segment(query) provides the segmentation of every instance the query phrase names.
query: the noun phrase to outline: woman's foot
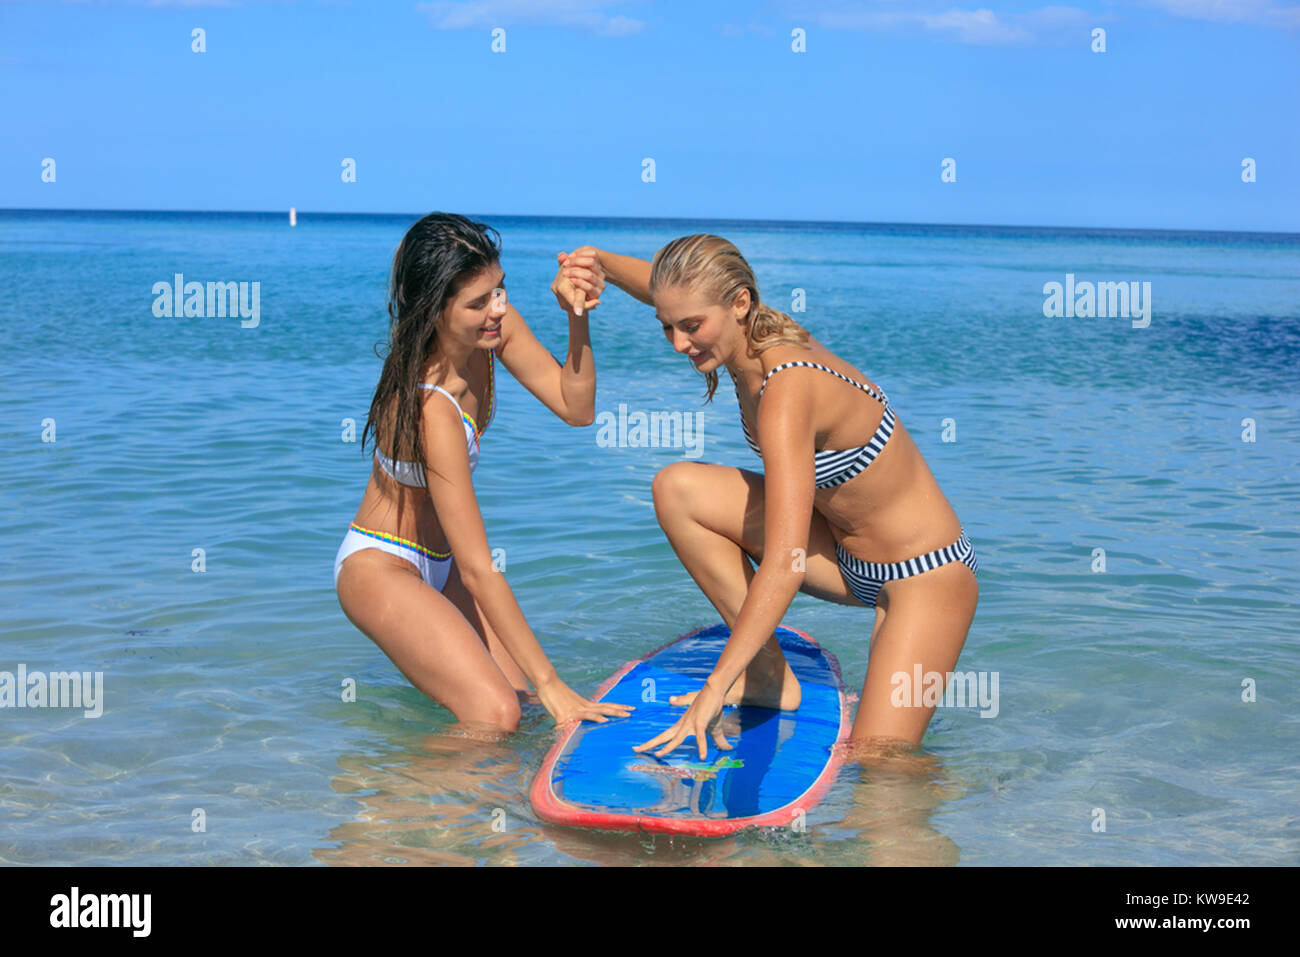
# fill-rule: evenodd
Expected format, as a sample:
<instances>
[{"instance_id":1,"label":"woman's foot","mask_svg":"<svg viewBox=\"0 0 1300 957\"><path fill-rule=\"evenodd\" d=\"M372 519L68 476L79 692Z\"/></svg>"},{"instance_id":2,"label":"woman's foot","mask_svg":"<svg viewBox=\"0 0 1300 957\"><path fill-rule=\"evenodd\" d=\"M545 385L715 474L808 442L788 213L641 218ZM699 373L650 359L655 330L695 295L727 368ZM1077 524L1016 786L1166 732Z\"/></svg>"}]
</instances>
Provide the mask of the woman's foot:
<instances>
[{"instance_id":1,"label":"woman's foot","mask_svg":"<svg viewBox=\"0 0 1300 957\"><path fill-rule=\"evenodd\" d=\"M801 702L801 687L778 645L774 656L768 646L764 646L733 684L724 698L724 705L742 705L787 710L796 710ZM670 704L689 706L698 692L671 697Z\"/></svg>"},{"instance_id":2,"label":"woman's foot","mask_svg":"<svg viewBox=\"0 0 1300 957\"><path fill-rule=\"evenodd\" d=\"M726 704L755 706L783 710L796 710L801 702L801 687L791 668L782 655L779 668L774 668L756 658L735 682L724 699Z\"/></svg>"}]
</instances>

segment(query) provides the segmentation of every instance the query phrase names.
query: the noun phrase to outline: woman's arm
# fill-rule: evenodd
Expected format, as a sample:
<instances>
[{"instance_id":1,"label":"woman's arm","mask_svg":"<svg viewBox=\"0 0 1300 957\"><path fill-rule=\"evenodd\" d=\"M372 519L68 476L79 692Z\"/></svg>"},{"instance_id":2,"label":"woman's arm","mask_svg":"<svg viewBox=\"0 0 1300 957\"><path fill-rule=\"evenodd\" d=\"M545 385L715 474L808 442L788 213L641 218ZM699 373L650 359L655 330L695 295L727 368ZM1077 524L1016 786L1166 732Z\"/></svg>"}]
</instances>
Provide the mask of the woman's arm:
<instances>
[{"instance_id":1,"label":"woman's arm","mask_svg":"<svg viewBox=\"0 0 1300 957\"><path fill-rule=\"evenodd\" d=\"M591 246L584 246L569 253L559 253L559 259L564 276L581 288L582 282L590 280L585 271L584 254L592 256L603 270L603 277L645 304L653 305L649 285L652 263L646 260L597 249Z\"/></svg>"},{"instance_id":2,"label":"woman's arm","mask_svg":"<svg viewBox=\"0 0 1300 957\"><path fill-rule=\"evenodd\" d=\"M764 555L746 594L729 639L709 679L724 695L776 630L802 584L815 496L815 436L810 425L815 419L813 384L814 370L789 369L770 383L760 404L757 424L764 469Z\"/></svg>"},{"instance_id":3,"label":"woman's arm","mask_svg":"<svg viewBox=\"0 0 1300 957\"><path fill-rule=\"evenodd\" d=\"M509 372L536 397L566 423L575 426L588 426L594 421L595 369L588 328L587 311L599 304L599 297L604 288L603 270L593 257L587 255L581 259L589 279L582 280L579 286L571 283L558 271L551 288L569 320L569 353L562 366L536 338L516 309L508 304L502 324L502 341L495 351Z\"/></svg>"},{"instance_id":4,"label":"woman's arm","mask_svg":"<svg viewBox=\"0 0 1300 957\"><path fill-rule=\"evenodd\" d=\"M590 702L573 692L559 677L530 628L504 576L493 565L481 513L472 484L463 424L454 406L435 392L425 400L422 429L428 490L463 581L507 651L536 689L545 707L559 723L579 717L604 722L604 715L625 715L628 709L612 703Z\"/></svg>"},{"instance_id":5,"label":"woman's arm","mask_svg":"<svg viewBox=\"0 0 1300 957\"><path fill-rule=\"evenodd\" d=\"M656 756L667 755L688 737L695 736L702 761L707 751L705 735L721 708L727 691L762 648L779 625L803 582L815 490L815 437L809 425L814 419L813 382L809 370L790 370L770 384L760 405L758 427L764 465L765 525L763 557L747 591L732 632L705 686L712 693L699 692L678 723L657 737L633 749L639 752L662 745ZM721 750L731 749L715 729L713 739Z\"/></svg>"},{"instance_id":6,"label":"woman's arm","mask_svg":"<svg viewBox=\"0 0 1300 957\"><path fill-rule=\"evenodd\" d=\"M802 396L810 400L804 412L786 410L759 417L759 441L763 454L763 558L736 617L736 624L709 679L724 696L775 632L803 582L803 568L807 568L807 548L810 526L813 522L813 499L816 477L814 461L815 448L809 424L813 417L810 391ZM779 391L768 388L764 404L779 402Z\"/></svg>"},{"instance_id":7,"label":"woman's arm","mask_svg":"<svg viewBox=\"0 0 1300 957\"><path fill-rule=\"evenodd\" d=\"M594 402L596 387L594 356L591 346L586 315L578 316L571 307L567 311L569 322L569 351L563 365L538 341L519 312L509 304L502 325L502 341L495 351L504 366L533 395L567 424L578 426L589 426L595 418Z\"/></svg>"}]
</instances>

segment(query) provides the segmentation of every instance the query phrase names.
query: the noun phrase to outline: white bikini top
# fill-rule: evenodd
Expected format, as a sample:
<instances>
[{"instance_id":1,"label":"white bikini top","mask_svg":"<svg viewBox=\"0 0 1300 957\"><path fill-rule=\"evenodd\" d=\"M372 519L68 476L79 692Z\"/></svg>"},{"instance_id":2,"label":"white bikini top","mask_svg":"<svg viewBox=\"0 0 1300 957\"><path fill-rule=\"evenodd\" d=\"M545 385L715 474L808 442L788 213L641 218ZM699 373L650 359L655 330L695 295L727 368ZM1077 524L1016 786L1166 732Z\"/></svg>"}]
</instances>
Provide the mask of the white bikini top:
<instances>
[{"instance_id":1,"label":"white bikini top","mask_svg":"<svg viewBox=\"0 0 1300 957\"><path fill-rule=\"evenodd\" d=\"M455 405L465 428L471 474L475 469L479 460L481 434L494 417L495 375L494 352L488 349L489 361L488 414L483 430L478 428L472 417L463 412L457 400L441 386L423 383L418 388L436 391L444 395ZM375 455L382 470L397 483L412 487L427 487L426 477L419 463L408 461L395 461L385 455L376 446Z\"/></svg>"}]
</instances>

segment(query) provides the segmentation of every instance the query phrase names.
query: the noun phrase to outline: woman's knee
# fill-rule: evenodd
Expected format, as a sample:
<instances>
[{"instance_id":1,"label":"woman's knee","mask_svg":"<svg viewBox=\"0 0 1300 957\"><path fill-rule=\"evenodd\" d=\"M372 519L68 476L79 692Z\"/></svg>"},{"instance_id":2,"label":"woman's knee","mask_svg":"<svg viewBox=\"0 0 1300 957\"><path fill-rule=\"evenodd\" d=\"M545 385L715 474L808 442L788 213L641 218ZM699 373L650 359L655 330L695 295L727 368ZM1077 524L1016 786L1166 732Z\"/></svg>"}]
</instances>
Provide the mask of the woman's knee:
<instances>
[{"instance_id":1,"label":"woman's knee","mask_svg":"<svg viewBox=\"0 0 1300 957\"><path fill-rule=\"evenodd\" d=\"M665 516L681 514L689 504L696 481L699 466L695 463L677 462L664 467L657 473L652 483L652 495L657 515L662 523Z\"/></svg>"},{"instance_id":2,"label":"woman's knee","mask_svg":"<svg viewBox=\"0 0 1300 957\"><path fill-rule=\"evenodd\" d=\"M486 726L492 730L513 732L518 729L521 716L521 711L517 694L509 688L505 690L496 689L477 696L471 711L456 715L460 721Z\"/></svg>"}]
</instances>

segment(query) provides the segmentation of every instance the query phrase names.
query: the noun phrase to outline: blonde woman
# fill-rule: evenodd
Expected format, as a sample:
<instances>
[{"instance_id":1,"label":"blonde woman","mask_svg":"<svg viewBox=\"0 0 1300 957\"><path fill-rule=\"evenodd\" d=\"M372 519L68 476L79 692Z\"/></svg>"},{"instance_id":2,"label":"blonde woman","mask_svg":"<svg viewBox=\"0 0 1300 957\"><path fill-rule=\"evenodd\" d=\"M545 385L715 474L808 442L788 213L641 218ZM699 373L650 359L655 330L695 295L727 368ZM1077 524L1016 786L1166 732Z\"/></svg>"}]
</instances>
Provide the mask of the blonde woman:
<instances>
[{"instance_id":1,"label":"blonde woman","mask_svg":"<svg viewBox=\"0 0 1300 957\"><path fill-rule=\"evenodd\" d=\"M585 311L597 305L602 283L594 256L584 260L590 301L557 275L551 289L569 316L569 353L562 367L539 342L507 299L497 233L492 228L453 214L431 213L410 227L394 257L389 298L390 328L388 350L362 439L373 429L377 446L365 494L335 558L335 584L341 608L358 629L372 639L420 692L450 709L463 726L473 730L512 731L520 719L518 692L526 692L531 681L542 704L558 723L577 718L599 721L628 714L629 707L589 701L570 689L558 676L527 623L504 575L495 569L471 477L480 455L480 442L494 417L496 359L565 423L589 425L594 415L595 374Z\"/></svg>"},{"instance_id":2,"label":"blonde woman","mask_svg":"<svg viewBox=\"0 0 1300 957\"><path fill-rule=\"evenodd\" d=\"M718 236L700 234L678 238L657 252L652 262L588 247L559 256L562 277L590 295L605 279L654 308L667 340L704 375L711 401L724 368L735 386L745 438L762 459L763 473L702 463L675 463L658 472L652 487L658 521L683 565L729 626L732 634L703 688L671 701L688 709L670 729L634 749L664 756L693 736L704 759L707 733L721 749L730 750L716 723L723 704L742 703L796 709L801 691L773 633L798 591L845 605L874 608L868 667L852 732L854 742L919 744L933 714L916 687L910 705L892 702L893 676L951 672L962 650L978 601L975 552L965 530L883 390L785 314L761 303L753 271L734 244Z\"/></svg>"}]
</instances>

